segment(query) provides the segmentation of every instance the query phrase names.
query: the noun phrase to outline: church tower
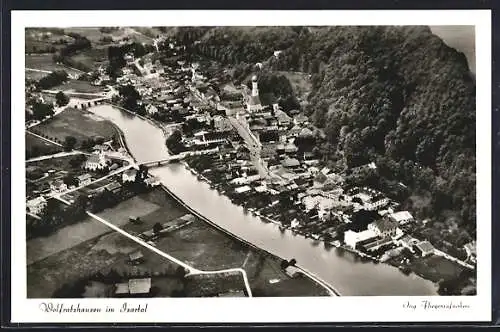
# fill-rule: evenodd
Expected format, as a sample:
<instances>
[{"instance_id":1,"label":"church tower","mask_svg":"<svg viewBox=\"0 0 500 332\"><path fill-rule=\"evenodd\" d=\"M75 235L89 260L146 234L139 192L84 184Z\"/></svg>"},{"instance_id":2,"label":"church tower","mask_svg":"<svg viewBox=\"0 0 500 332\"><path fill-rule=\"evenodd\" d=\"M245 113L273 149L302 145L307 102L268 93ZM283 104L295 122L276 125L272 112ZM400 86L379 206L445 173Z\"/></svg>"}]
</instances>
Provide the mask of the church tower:
<instances>
[{"instance_id":1,"label":"church tower","mask_svg":"<svg viewBox=\"0 0 500 332\"><path fill-rule=\"evenodd\" d=\"M252 78L252 96L257 96L259 95L257 79L257 76L254 75Z\"/></svg>"}]
</instances>

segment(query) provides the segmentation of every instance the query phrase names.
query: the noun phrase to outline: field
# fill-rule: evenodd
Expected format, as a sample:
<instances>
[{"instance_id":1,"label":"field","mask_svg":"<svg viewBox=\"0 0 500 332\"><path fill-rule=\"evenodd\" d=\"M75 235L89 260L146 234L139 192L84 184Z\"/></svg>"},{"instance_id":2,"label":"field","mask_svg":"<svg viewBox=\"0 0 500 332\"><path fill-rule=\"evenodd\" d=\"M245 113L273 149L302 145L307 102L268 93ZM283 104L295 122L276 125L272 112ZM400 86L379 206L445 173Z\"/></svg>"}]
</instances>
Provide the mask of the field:
<instances>
[{"instance_id":1,"label":"field","mask_svg":"<svg viewBox=\"0 0 500 332\"><path fill-rule=\"evenodd\" d=\"M128 254L140 250L140 245L118 233L111 232L73 246L65 250L60 251L34 263L27 266L27 288L28 298L48 298L53 296L54 292L63 287L71 287L83 279L90 278L98 272L105 275L112 269L122 275L126 275L130 277L139 277L147 273L157 274L174 273L177 266L155 253L148 250L141 251L144 255L144 262L139 267L128 264ZM110 285L100 285L98 280L89 283L80 294L75 294L71 297L88 296L105 296ZM165 294L170 294L180 281L168 283L161 280L154 285ZM90 227L97 225L86 225Z\"/></svg>"},{"instance_id":2,"label":"field","mask_svg":"<svg viewBox=\"0 0 500 332\"><path fill-rule=\"evenodd\" d=\"M198 269L209 271L242 267L247 273L251 284L257 291L257 296L300 296L327 295L324 289L306 277L291 278L282 271L280 267L281 260L275 257L256 250L229 237L198 219L194 222L170 233L155 241L156 247ZM156 189L128 200L111 209L105 211L98 215L132 234L139 234L147 230L151 230L153 225L158 222L162 224L188 213L181 206L161 189ZM135 224L127 221L130 216L140 217L142 223ZM278 281L271 285L270 280Z\"/></svg>"},{"instance_id":3,"label":"field","mask_svg":"<svg viewBox=\"0 0 500 332\"><path fill-rule=\"evenodd\" d=\"M91 93L104 93L103 88L99 86L95 86L91 84L87 81L73 80L68 80L68 81L62 84L51 89L52 90L58 90L66 92L70 92Z\"/></svg>"},{"instance_id":4,"label":"field","mask_svg":"<svg viewBox=\"0 0 500 332\"><path fill-rule=\"evenodd\" d=\"M48 73L39 71L25 69L25 76L28 80L29 79L37 81L48 75Z\"/></svg>"},{"instance_id":5,"label":"field","mask_svg":"<svg viewBox=\"0 0 500 332\"><path fill-rule=\"evenodd\" d=\"M94 137L103 137L108 139L119 133L112 123L97 117L88 111L73 109L68 109L36 127L36 131L46 135L52 139L56 139L62 142L64 141L66 136L74 136L77 140L77 147L82 140Z\"/></svg>"},{"instance_id":6,"label":"field","mask_svg":"<svg viewBox=\"0 0 500 332\"><path fill-rule=\"evenodd\" d=\"M61 147L55 144L49 142L37 137L37 136L33 135L26 131L25 138L25 149L32 151L38 151L40 155L48 155L63 151Z\"/></svg>"},{"instance_id":7,"label":"field","mask_svg":"<svg viewBox=\"0 0 500 332\"><path fill-rule=\"evenodd\" d=\"M25 68L35 69L49 71L63 70L70 74L78 75L80 72L56 63L53 60L53 54L25 54Z\"/></svg>"}]
</instances>

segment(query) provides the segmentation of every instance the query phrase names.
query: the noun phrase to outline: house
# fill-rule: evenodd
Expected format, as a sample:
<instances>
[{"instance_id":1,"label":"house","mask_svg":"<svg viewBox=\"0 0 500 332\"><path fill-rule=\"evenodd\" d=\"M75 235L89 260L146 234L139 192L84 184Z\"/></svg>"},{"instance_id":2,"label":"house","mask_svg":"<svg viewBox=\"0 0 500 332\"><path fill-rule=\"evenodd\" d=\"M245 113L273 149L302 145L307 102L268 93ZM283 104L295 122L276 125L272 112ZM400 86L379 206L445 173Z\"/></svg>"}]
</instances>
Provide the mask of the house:
<instances>
[{"instance_id":1,"label":"house","mask_svg":"<svg viewBox=\"0 0 500 332\"><path fill-rule=\"evenodd\" d=\"M290 143L286 145L285 144L284 151L287 154L294 154L298 152L298 147L294 144L292 143Z\"/></svg>"},{"instance_id":2,"label":"house","mask_svg":"<svg viewBox=\"0 0 500 332\"><path fill-rule=\"evenodd\" d=\"M290 265L285 269L285 273L291 278L294 278L301 274L301 272L299 268Z\"/></svg>"},{"instance_id":3,"label":"house","mask_svg":"<svg viewBox=\"0 0 500 332\"><path fill-rule=\"evenodd\" d=\"M372 229L368 229L363 231L357 232L351 230L347 230L344 234L344 243L353 249L356 249L358 243L369 240L370 239L376 238L378 234Z\"/></svg>"},{"instance_id":4,"label":"house","mask_svg":"<svg viewBox=\"0 0 500 332\"><path fill-rule=\"evenodd\" d=\"M136 251L129 254L129 262L133 264L139 264L143 262L144 260L144 256L141 251Z\"/></svg>"},{"instance_id":5,"label":"house","mask_svg":"<svg viewBox=\"0 0 500 332\"><path fill-rule=\"evenodd\" d=\"M390 202L388 198L381 196L383 195L378 195L368 200L370 201L365 202L365 209L373 211L385 206L386 205Z\"/></svg>"},{"instance_id":6,"label":"house","mask_svg":"<svg viewBox=\"0 0 500 332\"><path fill-rule=\"evenodd\" d=\"M397 240L396 244L404 248L406 248L410 250L412 252L414 252L414 247L417 242L419 241L413 238L409 235L404 235L404 236Z\"/></svg>"},{"instance_id":7,"label":"house","mask_svg":"<svg viewBox=\"0 0 500 332\"><path fill-rule=\"evenodd\" d=\"M292 118L289 116L283 111L278 109L279 110L275 110L275 116L277 120L279 126L287 127L288 126L292 123Z\"/></svg>"},{"instance_id":8,"label":"house","mask_svg":"<svg viewBox=\"0 0 500 332\"><path fill-rule=\"evenodd\" d=\"M300 167L300 163L297 159L293 158L286 158L286 159L282 161L282 163L283 167L292 169L295 168Z\"/></svg>"},{"instance_id":9,"label":"house","mask_svg":"<svg viewBox=\"0 0 500 332\"><path fill-rule=\"evenodd\" d=\"M391 220L387 218L383 218L373 222L368 225L368 229L371 229L376 235L384 237L391 236L396 236L397 232L397 223L396 223Z\"/></svg>"},{"instance_id":10,"label":"house","mask_svg":"<svg viewBox=\"0 0 500 332\"><path fill-rule=\"evenodd\" d=\"M77 177L78 182L78 186L84 186L90 184L92 179L91 175L88 172Z\"/></svg>"},{"instance_id":11,"label":"house","mask_svg":"<svg viewBox=\"0 0 500 332\"><path fill-rule=\"evenodd\" d=\"M151 278L143 278L139 279L131 279L125 283L119 283L115 284L115 295L119 297L127 296L132 295L140 296L144 296L149 294L151 289Z\"/></svg>"},{"instance_id":12,"label":"house","mask_svg":"<svg viewBox=\"0 0 500 332\"><path fill-rule=\"evenodd\" d=\"M138 170L133 169L129 169L122 173L122 180L124 183L127 182L134 182L136 177L137 171Z\"/></svg>"},{"instance_id":13,"label":"house","mask_svg":"<svg viewBox=\"0 0 500 332\"><path fill-rule=\"evenodd\" d=\"M27 210L32 214L37 215L41 213L45 207L46 207L47 203L46 199L42 196L38 197L27 201Z\"/></svg>"},{"instance_id":14,"label":"house","mask_svg":"<svg viewBox=\"0 0 500 332\"><path fill-rule=\"evenodd\" d=\"M250 186L246 185L245 186L239 187L235 189L235 192L239 194L245 193L251 190L252 188Z\"/></svg>"},{"instance_id":15,"label":"house","mask_svg":"<svg viewBox=\"0 0 500 332\"><path fill-rule=\"evenodd\" d=\"M302 125L307 123L308 121L308 117L302 114L299 114L295 116L294 115L293 122L296 125Z\"/></svg>"},{"instance_id":16,"label":"house","mask_svg":"<svg viewBox=\"0 0 500 332\"><path fill-rule=\"evenodd\" d=\"M423 257L425 257L434 254L435 249L434 248L432 244L428 241L425 240L418 243L415 246L416 251Z\"/></svg>"},{"instance_id":17,"label":"house","mask_svg":"<svg viewBox=\"0 0 500 332\"><path fill-rule=\"evenodd\" d=\"M467 254L469 260L470 259L474 264L476 261L476 242L474 241L464 245L464 248Z\"/></svg>"},{"instance_id":18,"label":"house","mask_svg":"<svg viewBox=\"0 0 500 332\"><path fill-rule=\"evenodd\" d=\"M118 192L121 188L121 184L115 181L104 186L104 189L108 190L110 192L114 193Z\"/></svg>"},{"instance_id":19,"label":"house","mask_svg":"<svg viewBox=\"0 0 500 332\"><path fill-rule=\"evenodd\" d=\"M217 115L213 117L214 125L215 130L220 131L228 131L232 129L232 126L228 119L220 115Z\"/></svg>"},{"instance_id":20,"label":"house","mask_svg":"<svg viewBox=\"0 0 500 332\"><path fill-rule=\"evenodd\" d=\"M313 131L308 128L304 128L299 132L298 136L304 138L313 137Z\"/></svg>"},{"instance_id":21,"label":"house","mask_svg":"<svg viewBox=\"0 0 500 332\"><path fill-rule=\"evenodd\" d=\"M98 153L100 154L93 154L86 160L85 165L84 167L89 170L95 171L96 170L100 170L104 169L107 165L107 159L103 153Z\"/></svg>"},{"instance_id":22,"label":"house","mask_svg":"<svg viewBox=\"0 0 500 332\"><path fill-rule=\"evenodd\" d=\"M156 186L160 184L159 178L158 178L154 176L150 176L144 180L144 183L148 186L152 186L150 187Z\"/></svg>"},{"instance_id":23,"label":"house","mask_svg":"<svg viewBox=\"0 0 500 332\"><path fill-rule=\"evenodd\" d=\"M300 133L302 131L302 127L299 125L294 125L288 132L290 136L297 137Z\"/></svg>"},{"instance_id":24,"label":"house","mask_svg":"<svg viewBox=\"0 0 500 332\"><path fill-rule=\"evenodd\" d=\"M151 104L148 104L145 109L146 109L146 111L149 115L153 115L157 113L159 112L157 111L159 111L157 107Z\"/></svg>"},{"instance_id":25,"label":"house","mask_svg":"<svg viewBox=\"0 0 500 332\"><path fill-rule=\"evenodd\" d=\"M150 293L151 287L151 278L142 278L140 279L130 279L129 282L129 291L131 295L145 295Z\"/></svg>"},{"instance_id":26,"label":"house","mask_svg":"<svg viewBox=\"0 0 500 332\"><path fill-rule=\"evenodd\" d=\"M67 186L62 179L58 179L53 181L52 181L50 185L50 189L54 192L63 192L67 190Z\"/></svg>"},{"instance_id":27,"label":"house","mask_svg":"<svg viewBox=\"0 0 500 332\"><path fill-rule=\"evenodd\" d=\"M410 212L406 211L400 211L390 214L389 216L391 219L401 225L405 224L414 220L414 219Z\"/></svg>"}]
</instances>

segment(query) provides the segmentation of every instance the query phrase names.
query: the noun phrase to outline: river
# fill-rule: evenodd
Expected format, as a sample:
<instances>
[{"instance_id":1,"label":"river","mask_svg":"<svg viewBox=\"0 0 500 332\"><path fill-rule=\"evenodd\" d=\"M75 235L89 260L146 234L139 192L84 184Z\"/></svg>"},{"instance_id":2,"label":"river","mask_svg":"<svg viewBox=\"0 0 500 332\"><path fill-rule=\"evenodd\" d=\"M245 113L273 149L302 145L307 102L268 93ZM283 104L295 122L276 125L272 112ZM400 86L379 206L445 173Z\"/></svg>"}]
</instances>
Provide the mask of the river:
<instances>
[{"instance_id":1,"label":"river","mask_svg":"<svg viewBox=\"0 0 500 332\"><path fill-rule=\"evenodd\" d=\"M355 255L342 249L334 248L326 249L322 243L296 235L287 230L283 231L275 224L263 222L260 218L245 212L242 207L236 206L226 197L211 189L207 183L201 181L181 164L177 163L150 169L150 173L159 177L162 183L189 206L214 223L243 239L277 256L287 259L295 258L299 266L314 274L335 288L344 296L359 295L436 295L436 285L415 275L405 275L397 269L388 265L363 261ZM158 160L168 156L165 139L161 130L147 121L109 105L99 105L88 110L115 123L124 133L125 139L130 151L138 162Z\"/></svg>"}]
</instances>

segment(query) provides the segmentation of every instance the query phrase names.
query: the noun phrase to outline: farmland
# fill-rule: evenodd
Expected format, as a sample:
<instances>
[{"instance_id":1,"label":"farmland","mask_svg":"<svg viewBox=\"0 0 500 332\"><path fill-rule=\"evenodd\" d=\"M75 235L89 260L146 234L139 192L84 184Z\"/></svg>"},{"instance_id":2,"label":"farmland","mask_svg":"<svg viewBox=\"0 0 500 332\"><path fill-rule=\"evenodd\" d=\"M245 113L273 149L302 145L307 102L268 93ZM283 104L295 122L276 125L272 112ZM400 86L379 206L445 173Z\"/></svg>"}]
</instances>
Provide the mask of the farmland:
<instances>
[{"instance_id":1,"label":"farmland","mask_svg":"<svg viewBox=\"0 0 500 332\"><path fill-rule=\"evenodd\" d=\"M46 135L52 139L62 142L68 136L72 136L77 139L77 143L92 137L101 137L109 139L115 135L119 135L119 133L112 123L96 116L87 111L74 109L67 109L67 110L59 114L36 127L36 133Z\"/></svg>"},{"instance_id":2,"label":"farmland","mask_svg":"<svg viewBox=\"0 0 500 332\"><path fill-rule=\"evenodd\" d=\"M63 70L70 74L74 75L78 75L82 72L72 69L60 64L55 63L53 60L53 54L25 54L25 68L27 68L48 71L59 71Z\"/></svg>"},{"instance_id":3,"label":"farmland","mask_svg":"<svg viewBox=\"0 0 500 332\"><path fill-rule=\"evenodd\" d=\"M103 88L99 86L96 86L91 84L87 81L73 80L68 80L68 81L62 84L51 89L52 90L58 90L66 92L87 93L101 93L103 92Z\"/></svg>"},{"instance_id":4,"label":"farmland","mask_svg":"<svg viewBox=\"0 0 500 332\"><path fill-rule=\"evenodd\" d=\"M57 153L62 151L61 147L55 144L49 142L27 132L25 134L25 147L26 151L30 151L30 155L45 155Z\"/></svg>"}]
</instances>

